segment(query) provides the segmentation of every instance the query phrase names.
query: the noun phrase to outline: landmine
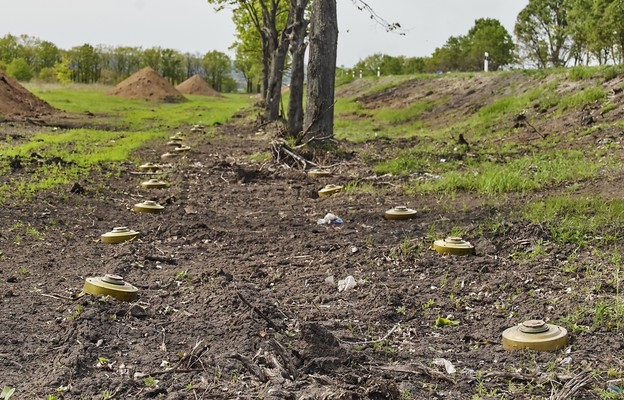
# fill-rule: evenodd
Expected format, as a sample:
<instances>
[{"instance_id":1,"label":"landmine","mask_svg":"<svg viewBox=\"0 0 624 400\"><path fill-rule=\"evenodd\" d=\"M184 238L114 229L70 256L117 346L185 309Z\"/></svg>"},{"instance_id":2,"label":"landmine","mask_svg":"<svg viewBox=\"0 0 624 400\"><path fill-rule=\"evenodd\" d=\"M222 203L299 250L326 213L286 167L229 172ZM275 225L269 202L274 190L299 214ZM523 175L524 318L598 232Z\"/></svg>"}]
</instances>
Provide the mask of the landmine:
<instances>
[{"instance_id":1,"label":"landmine","mask_svg":"<svg viewBox=\"0 0 624 400\"><path fill-rule=\"evenodd\" d=\"M138 289L134 286L124 281L121 276L111 274L107 274L102 277L90 277L86 278L83 288L83 292L95 295L108 295L121 301L126 301L128 302L133 300L137 297Z\"/></svg>"},{"instance_id":2,"label":"landmine","mask_svg":"<svg viewBox=\"0 0 624 400\"><path fill-rule=\"evenodd\" d=\"M409 208L405 206L398 206L386 211L384 215L385 218L391 220L401 220L414 219L417 215L417 211Z\"/></svg>"},{"instance_id":3,"label":"landmine","mask_svg":"<svg viewBox=\"0 0 624 400\"><path fill-rule=\"evenodd\" d=\"M112 231L105 233L101 235L101 241L105 243L111 243L115 244L124 242L133 239L140 233L130 229L126 227L115 227Z\"/></svg>"},{"instance_id":4,"label":"landmine","mask_svg":"<svg viewBox=\"0 0 624 400\"><path fill-rule=\"evenodd\" d=\"M330 196L343 190L343 186L336 185L332 184L328 184L330 185L327 185L322 189L318 192L318 195L322 197L326 196Z\"/></svg>"},{"instance_id":5,"label":"landmine","mask_svg":"<svg viewBox=\"0 0 624 400\"><path fill-rule=\"evenodd\" d=\"M148 162L139 166L138 169L141 171L149 171L153 172L160 171L162 168L162 166L160 165Z\"/></svg>"},{"instance_id":6,"label":"landmine","mask_svg":"<svg viewBox=\"0 0 624 400\"><path fill-rule=\"evenodd\" d=\"M469 242L465 241L460 237L448 237L441 240L436 240L433 245L433 249L439 253L451 254L456 255L475 255L475 249L473 245Z\"/></svg>"},{"instance_id":7,"label":"landmine","mask_svg":"<svg viewBox=\"0 0 624 400\"><path fill-rule=\"evenodd\" d=\"M164 181L153 178L148 180L141 183L142 188L153 189L160 189L168 187L168 183Z\"/></svg>"},{"instance_id":8,"label":"landmine","mask_svg":"<svg viewBox=\"0 0 624 400\"><path fill-rule=\"evenodd\" d=\"M547 324L542 320L528 320L516 326L506 329L502 334L502 340L503 348L507 350L532 349L533 350L551 352L567 346L568 338L567 330L561 326Z\"/></svg>"},{"instance_id":9,"label":"landmine","mask_svg":"<svg viewBox=\"0 0 624 400\"><path fill-rule=\"evenodd\" d=\"M165 208L156 202L150 200L146 200L146 201L134 205L133 208L134 211L148 213L161 213L164 209Z\"/></svg>"}]
</instances>

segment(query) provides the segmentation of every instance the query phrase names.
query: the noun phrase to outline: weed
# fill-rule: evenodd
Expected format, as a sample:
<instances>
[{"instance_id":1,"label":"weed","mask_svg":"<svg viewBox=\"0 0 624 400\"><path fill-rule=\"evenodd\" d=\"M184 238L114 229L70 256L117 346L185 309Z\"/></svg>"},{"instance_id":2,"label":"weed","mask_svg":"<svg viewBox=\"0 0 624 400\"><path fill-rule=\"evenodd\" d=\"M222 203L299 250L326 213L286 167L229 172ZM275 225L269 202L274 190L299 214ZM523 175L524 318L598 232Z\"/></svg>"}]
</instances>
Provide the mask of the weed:
<instances>
[{"instance_id":1,"label":"weed","mask_svg":"<svg viewBox=\"0 0 624 400\"><path fill-rule=\"evenodd\" d=\"M4 386L2 390L2 392L0 392L0 399L8 400L12 397L15 392L16 389L14 387Z\"/></svg>"},{"instance_id":2,"label":"weed","mask_svg":"<svg viewBox=\"0 0 624 400\"><path fill-rule=\"evenodd\" d=\"M144 384L148 387L155 387L158 385L159 381L151 376L148 376L148 377L144 379Z\"/></svg>"}]
</instances>

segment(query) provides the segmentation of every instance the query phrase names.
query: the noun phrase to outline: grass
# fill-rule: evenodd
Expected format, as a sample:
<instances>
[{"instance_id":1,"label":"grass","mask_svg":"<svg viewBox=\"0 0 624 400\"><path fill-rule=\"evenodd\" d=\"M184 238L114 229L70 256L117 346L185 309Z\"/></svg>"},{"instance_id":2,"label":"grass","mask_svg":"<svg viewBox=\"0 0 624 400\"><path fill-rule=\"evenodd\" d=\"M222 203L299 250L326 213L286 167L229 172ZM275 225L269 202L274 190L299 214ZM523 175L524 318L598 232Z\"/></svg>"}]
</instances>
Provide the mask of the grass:
<instances>
[{"instance_id":1,"label":"grass","mask_svg":"<svg viewBox=\"0 0 624 400\"><path fill-rule=\"evenodd\" d=\"M389 166L396 168L404 168L408 166L412 168L427 167L421 169L432 174L441 174L440 179L414 180L406 187L408 191L414 193L466 191L490 195L514 192L524 193L541 189L564 182L572 182L595 176L600 169L608 165L610 160L576 150L558 150L530 153L505 162L488 161L459 164L438 163L434 164L420 164L416 159L415 164L402 163ZM393 172L388 168L377 168L378 171Z\"/></svg>"},{"instance_id":2,"label":"grass","mask_svg":"<svg viewBox=\"0 0 624 400\"><path fill-rule=\"evenodd\" d=\"M599 196L576 197L568 195L553 195L541 200L535 201L527 205L522 212L523 216L533 222L540 223L547 227L550 231L553 239L561 242L582 245L605 241L613 242L622 239L620 234L621 228L624 224L624 200L619 198L613 199L606 199Z\"/></svg>"},{"instance_id":3,"label":"grass","mask_svg":"<svg viewBox=\"0 0 624 400\"><path fill-rule=\"evenodd\" d=\"M234 113L242 108L249 106L251 100L248 95L238 94L224 94L225 98L189 95L186 96L189 101L180 103L167 103L134 99L126 99L121 97L104 95L107 87L88 85L76 85L68 86L48 85L27 85L28 89L55 107L68 112L79 113L89 112L106 116L106 122L118 128L135 131L176 129L181 126L193 124L202 124L210 127L216 122L222 123L228 120Z\"/></svg>"},{"instance_id":4,"label":"grass","mask_svg":"<svg viewBox=\"0 0 624 400\"><path fill-rule=\"evenodd\" d=\"M154 140L166 138L175 130L194 124L201 124L210 127L217 122L224 123L235 113L251 103L248 95L226 95L225 99L201 96L187 96L189 101L177 104L162 103L153 101L133 100L104 95L105 87L81 85L64 86L60 85L29 85L30 90L57 108L74 113L90 112L97 115L90 121L96 125L104 123L112 129L96 129L84 128L61 131L44 127L35 132L23 142L8 139L0 143L0 152L4 157L0 162L0 172L7 177L0 185L0 200L4 201L9 198L30 199L41 191L72 183L86 177L93 171L100 171L105 167L108 174L119 172L119 163L128 160L140 162L134 155L135 150ZM12 173L9 162L14 156L26 161L26 165L16 173ZM56 162L32 162L31 154L37 154L44 160L56 160ZM91 120L85 117L87 123Z\"/></svg>"}]
</instances>

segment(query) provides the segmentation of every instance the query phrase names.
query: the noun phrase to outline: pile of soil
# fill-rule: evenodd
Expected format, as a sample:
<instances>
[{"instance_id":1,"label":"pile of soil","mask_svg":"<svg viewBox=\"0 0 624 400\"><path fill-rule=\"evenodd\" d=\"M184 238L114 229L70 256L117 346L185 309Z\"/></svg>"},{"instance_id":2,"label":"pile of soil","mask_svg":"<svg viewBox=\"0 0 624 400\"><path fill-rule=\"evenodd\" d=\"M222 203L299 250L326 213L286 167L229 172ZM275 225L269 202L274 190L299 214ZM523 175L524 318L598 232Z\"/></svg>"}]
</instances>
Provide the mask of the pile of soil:
<instances>
[{"instance_id":1,"label":"pile of soil","mask_svg":"<svg viewBox=\"0 0 624 400\"><path fill-rule=\"evenodd\" d=\"M43 100L34 95L26 89L16 80L8 75L2 70L0 70L0 115L7 116L38 116L46 114L52 114L59 111Z\"/></svg>"},{"instance_id":2,"label":"pile of soil","mask_svg":"<svg viewBox=\"0 0 624 400\"><path fill-rule=\"evenodd\" d=\"M150 67L145 67L118 84L106 92L106 94L135 99L156 100L160 100L166 102L179 102L185 100L184 96L171 84L157 72Z\"/></svg>"},{"instance_id":3,"label":"pile of soil","mask_svg":"<svg viewBox=\"0 0 624 400\"><path fill-rule=\"evenodd\" d=\"M207 96L222 97L222 95L208 84L200 75L195 75L179 84L175 87L178 91L184 94L200 95Z\"/></svg>"}]
</instances>

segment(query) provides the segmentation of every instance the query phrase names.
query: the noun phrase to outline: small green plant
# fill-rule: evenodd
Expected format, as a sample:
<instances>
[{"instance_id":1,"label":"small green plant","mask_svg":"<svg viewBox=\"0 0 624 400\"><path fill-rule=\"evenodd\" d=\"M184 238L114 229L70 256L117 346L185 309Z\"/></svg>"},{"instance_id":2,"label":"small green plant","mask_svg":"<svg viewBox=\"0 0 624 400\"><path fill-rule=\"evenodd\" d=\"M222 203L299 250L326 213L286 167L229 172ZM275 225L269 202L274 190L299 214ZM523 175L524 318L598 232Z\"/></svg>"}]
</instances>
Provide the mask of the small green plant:
<instances>
[{"instance_id":1,"label":"small green plant","mask_svg":"<svg viewBox=\"0 0 624 400\"><path fill-rule=\"evenodd\" d=\"M27 267L23 266L22 266L18 269L18 273L25 275L29 273L29 269Z\"/></svg>"},{"instance_id":2,"label":"small green plant","mask_svg":"<svg viewBox=\"0 0 624 400\"><path fill-rule=\"evenodd\" d=\"M151 376L148 376L148 377L144 379L144 384L148 387L155 387L158 385L159 381Z\"/></svg>"},{"instance_id":3,"label":"small green plant","mask_svg":"<svg viewBox=\"0 0 624 400\"><path fill-rule=\"evenodd\" d=\"M435 322L435 326L438 327L443 327L449 325L451 325L455 326L460 324L460 320L453 320L449 318L438 316L438 317Z\"/></svg>"},{"instance_id":4,"label":"small green plant","mask_svg":"<svg viewBox=\"0 0 624 400\"><path fill-rule=\"evenodd\" d=\"M404 316L406 315L406 306L404 305L399 305L401 306L397 306L395 310L398 314L400 314Z\"/></svg>"},{"instance_id":5,"label":"small green plant","mask_svg":"<svg viewBox=\"0 0 624 400\"><path fill-rule=\"evenodd\" d=\"M11 398L15 392L16 389L14 387L4 386L2 390L2 392L0 392L0 399L2 399L7 400Z\"/></svg>"}]
</instances>

